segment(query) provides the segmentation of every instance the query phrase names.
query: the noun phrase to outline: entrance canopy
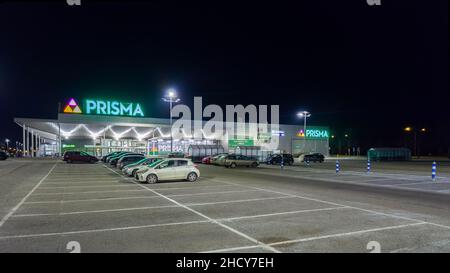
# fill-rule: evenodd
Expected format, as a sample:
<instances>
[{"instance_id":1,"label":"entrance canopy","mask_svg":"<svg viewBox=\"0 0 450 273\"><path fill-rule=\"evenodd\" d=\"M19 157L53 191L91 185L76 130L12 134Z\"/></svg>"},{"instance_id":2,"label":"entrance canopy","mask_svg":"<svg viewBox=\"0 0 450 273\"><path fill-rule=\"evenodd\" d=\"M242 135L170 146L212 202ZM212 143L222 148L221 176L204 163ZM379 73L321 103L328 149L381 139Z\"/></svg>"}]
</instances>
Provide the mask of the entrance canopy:
<instances>
[{"instance_id":1,"label":"entrance canopy","mask_svg":"<svg viewBox=\"0 0 450 273\"><path fill-rule=\"evenodd\" d=\"M30 130L46 139L57 140L59 135L65 139L74 137L105 138L117 139L126 138L131 138L139 140L147 139L155 137L162 138L170 137L170 119L149 118L127 117L103 116L64 114L59 114L57 119L43 119L15 118L14 120L17 124Z\"/></svg>"}]
</instances>

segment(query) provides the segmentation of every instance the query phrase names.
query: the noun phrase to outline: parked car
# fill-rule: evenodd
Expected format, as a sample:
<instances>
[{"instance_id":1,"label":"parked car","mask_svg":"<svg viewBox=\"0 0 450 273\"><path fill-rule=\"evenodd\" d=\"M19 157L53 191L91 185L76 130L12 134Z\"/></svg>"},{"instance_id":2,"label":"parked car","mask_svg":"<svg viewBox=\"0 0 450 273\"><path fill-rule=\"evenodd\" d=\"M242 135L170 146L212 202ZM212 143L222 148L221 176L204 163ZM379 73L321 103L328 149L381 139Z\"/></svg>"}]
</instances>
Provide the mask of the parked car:
<instances>
[{"instance_id":1,"label":"parked car","mask_svg":"<svg viewBox=\"0 0 450 273\"><path fill-rule=\"evenodd\" d=\"M216 165L222 165L224 158L229 154L223 153L225 154L220 154L213 156L210 160L211 164Z\"/></svg>"},{"instance_id":2,"label":"parked car","mask_svg":"<svg viewBox=\"0 0 450 273\"><path fill-rule=\"evenodd\" d=\"M82 151L66 151L63 156L63 161L67 162L65 163L81 162L92 163L96 163L98 160L98 158L87 153Z\"/></svg>"},{"instance_id":3,"label":"parked car","mask_svg":"<svg viewBox=\"0 0 450 273\"><path fill-rule=\"evenodd\" d=\"M270 156L266 159L266 163L269 164L273 165L277 165L281 164L282 159L283 160L283 164L286 165L293 165L294 161L294 159L292 155L290 154L275 154Z\"/></svg>"},{"instance_id":4,"label":"parked car","mask_svg":"<svg viewBox=\"0 0 450 273\"><path fill-rule=\"evenodd\" d=\"M302 162L320 162L320 163L324 162L324 155L323 155L319 153L313 153L311 154L307 154L303 156L303 158Z\"/></svg>"},{"instance_id":5,"label":"parked car","mask_svg":"<svg viewBox=\"0 0 450 273\"><path fill-rule=\"evenodd\" d=\"M111 158L109 162L111 166L119 167L117 165L117 164L120 159L126 156L141 156L143 157L144 155L140 153L125 153L113 158Z\"/></svg>"},{"instance_id":6,"label":"parked car","mask_svg":"<svg viewBox=\"0 0 450 273\"><path fill-rule=\"evenodd\" d=\"M179 179L187 180L193 182L197 180L200 175L200 173L195 164L190 159L182 158L167 158L156 163L143 170L136 172L136 177L138 181L143 182L152 183L156 183L163 180L181 180Z\"/></svg>"},{"instance_id":7,"label":"parked car","mask_svg":"<svg viewBox=\"0 0 450 273\"><path fill-rule=\"evenodd\" d=\"M128 155L123 157L117 161L116 167L121 170L121 169L127 165L137 162L143 159L145 159L145 156L143 155Z\"/></svg>"},{"instance_id":8,"label":"parked car","mask_svg":"<svg viewBox=\"0 0 450 273\"><path fill-rule=\"evenodd\" d=\"M202 163L205 164L211 164L211 158L214 156L207 156L202 158Z\"/></svg>"},{"instance_id":9,"label":"parked car","mask_svg":"<svg viewBox=\"0 0 450 273\"><path fill-rule=\"evenodd\" d=\"M161 157L151 157L149 158L145 158L135 163L130 164L126 166L122 169L123 174L129 176L135 176L136 171L143 169L157 161L164 159Z\"/></svg>"},{"instance_id":10,"label":"parked car","mask_svg":"<svg viewBox=\"0 0 450 273\"><path fill-rule=\"evenodd\" d=\"M8 157L7 153L2 151L0 151L0 160L6 160Z\"/></svg>"},{"instance_id":11,"label":"parked car","mask_svg":"<svg viewBox=\"0 0 450 273\"><path fill-rule=\"evenodd\" d=\"M223 165L228 168L234 168L238 166L256 167L260 165L259 164L258 159L247 156L241 155L235 155L231 154L233 155L228 155L224 157Z\"/></svg>"},{"instance_id":12,"label":"parked car","mask_svg":"<svg viewBox=\"0 0 450 273\"><path fill-rule=\"evenodd\" d=\"M102 157L101 161L106 163L108 158L116 155L119 153L120 153L120 151L117 151L110 153Z\"/></svg>"},{"instance_id":13,"label":"parked car","mask_svg":"<svg viewBox=\"0 0 450 273\"><path fill-rule=\"evenodd\" d=\"M185 156L185 154L181 152L174 152L170 153L166 156L169 158L184 158Z\"/></svg>"},{"instance_id":14,"label":"parked car","mask_svg":"<svg viewBox=\"0 0 450 273\"><path fill-rule=\"evenodd\" d=\"M111 156L107 157L106 162L109 163L111 162L111 160L115 159L127 154L131 154L132 152L125 151L121 151Z\"/></svg>"}]
</instances>

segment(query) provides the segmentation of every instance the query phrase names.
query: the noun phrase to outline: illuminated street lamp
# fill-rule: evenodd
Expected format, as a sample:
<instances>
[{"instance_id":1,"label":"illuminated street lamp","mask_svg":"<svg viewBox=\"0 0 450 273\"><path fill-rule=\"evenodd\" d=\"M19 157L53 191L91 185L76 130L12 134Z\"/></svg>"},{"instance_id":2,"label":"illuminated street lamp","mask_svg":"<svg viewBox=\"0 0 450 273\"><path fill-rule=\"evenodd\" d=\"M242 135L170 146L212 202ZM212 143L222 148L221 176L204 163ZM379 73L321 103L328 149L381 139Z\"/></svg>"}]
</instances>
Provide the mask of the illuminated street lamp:
<instances>
[{"instance_id":1,"label":"illuminated street lamp","mask_svg":"<svg viewBox=\"0 0 450 273\"><path fill-rule=\"evenodd\" d=\"M162 100L169 103L170 122L170 139L171 137L170 151L173 152L173 144L172 125L172 114L171 112L173 103L176 103L180 101L181 100L177 97L176 90L173 88L169 88L166 93L165 97L161 98L164 99Z\"/></svg>"},{"instance_id":2,"label":"illuminated street lamp","mask_svg":"<svg viewBox=\"0 0 450 273\"><path fill-rule=\"evenodd\" d=\"M10 149L9 148L9 144L10 140L9 139L5 139L6 145L6 150Z\"/></svg>"},{"instance_id":3,"label":"illuminated street lamp","mask_svg":"<svg viewBox=\"0 0 450 273\"><path fill-rule=\"evenodd\" d=\"M417 156L418 156L417 145L417 130L414 130L416 129L410 126L408 126L403 129L406 132L413 132L414 134L414 155ZM428 131L427 130L426 128L422 128L421 127L420 132L424 133Z\"/></svg>"},{"instance_id":4,"label":"illuminated street lamp","mask_svg":"<svg viewBox=\"0 0 450 273\"><path fill-rule=\"evenodd\" d=\"M310 112L306 111L302 111L298 113L297 112L297 116L301 118L304 118L304 126L303 130L306 138L306 125L307 117L310 117L311 116Z\"/></svg>"}]
</instances>

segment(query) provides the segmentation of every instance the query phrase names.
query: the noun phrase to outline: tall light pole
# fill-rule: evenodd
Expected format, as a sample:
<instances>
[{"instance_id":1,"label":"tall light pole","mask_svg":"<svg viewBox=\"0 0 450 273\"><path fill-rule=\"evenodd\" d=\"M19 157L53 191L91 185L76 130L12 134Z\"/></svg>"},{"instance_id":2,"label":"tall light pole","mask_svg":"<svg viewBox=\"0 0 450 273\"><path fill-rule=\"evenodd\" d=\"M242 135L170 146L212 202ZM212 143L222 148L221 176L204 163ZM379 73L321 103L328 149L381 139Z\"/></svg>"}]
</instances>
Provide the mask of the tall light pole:
<instances>
[{"instance_id":1,"label":"tall light pole","mask_svg":"<svg viewBox=\"0 0 450 273\"><path fill-rule=\"evenodd\" d=\"M6 148L7 152L9 148L9 144L10 140L9 139L5 139L6 144Z\"/></svg>"},{"instance_id":2,"label":"tall light pole","mask_svg":"<svg viewBox=\"0 0 450 273\"><path fill-rule=\"evenodd\" d=\"M310 117L311 116L310 112L306 111L302 111L298 113L297 112L297 116L301 118L304 118L304 124L303 131L304 129L305 139L306 137L306 125L307 117Z\"/></svg>"},{"instance_id":3,"label":"tall light pole","mask_svg":"<svg viewBox=\"0 0 450 273\"><path fill-rule=\"evenodd\" d=\"M307 137L306 130L306 125L307 117L309 117L311 116L310 112L306 111L302 111L297 113L297 116L304 119L303 134L304 132L304 142L303 140L304 145L303 152L306 153L306 135Z\"/></svg>"},{"instance_id":4,"label":"tall light pole","mask_svg":"<svg viewBox=\"0 0 450 273\"><path fill-rule=\"evenodd\" d=\"M166 102L169 102L170 123L170 151L172 154L173 150L173 144L172 125L172 114L171 112L173 103L176 103L180 101L181 100L177 97L176 90L173 88L169 88L166 93L165 97L161 98Z\"/></svg>"},{"instance_id":5,"label":"tall light pole","mask_svg":"<svg viewBox=\"0 0 450 273\"><path fill-rule=\"evenodd\" d=\"M406 132L413 132L414 140L414 155L417 157L421 157L419 156L418 155L417 138L417 130L415 128L408 126L404 128L405 133ZM428 131L427 130L426 128L422 128L421 127L420 132L424 133Z\"/></svg>"}]
</instances>

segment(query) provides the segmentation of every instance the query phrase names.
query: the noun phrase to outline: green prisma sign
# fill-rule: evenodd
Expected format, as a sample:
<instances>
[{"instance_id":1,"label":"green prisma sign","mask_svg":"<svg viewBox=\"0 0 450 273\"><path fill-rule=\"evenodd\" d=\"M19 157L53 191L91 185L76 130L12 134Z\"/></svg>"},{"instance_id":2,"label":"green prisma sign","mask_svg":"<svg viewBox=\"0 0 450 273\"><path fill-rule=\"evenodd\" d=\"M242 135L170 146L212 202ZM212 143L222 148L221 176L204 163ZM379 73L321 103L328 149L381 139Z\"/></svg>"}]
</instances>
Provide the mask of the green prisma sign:
<instances>
[{"instance_id":1,"label":"green prisma sign","mask_svg":"<svg viewBox=\"0 0 450 273\"><path fill-rule=\"evenodd\" d=\"M98 100L90 99L86 99L84 102L84 110L83 108L85 114L101 115L122 116L143 117L144 115L141 105L138 103L130 103L132 102L125 103L117 101Z\"/></svg>"},{"instance_id":2,"label":"green prisma sign","mask_svg":"<svg viewBox=\"0 0 450 273\"><path fill-rule=\"evenodd\" d=\"M306 134L303 133L303 129L297 132L297 137L305 137L308 139L328 139L330 134L328 128L324 127L314 127L310 126L312 127L307 127L306 132Z\"/></svg>"},{"instance_id":3,"label":"green prisma sign","mask_svg":"<svg viewBox=\"0 0 450 273\"><path fill-rule=\"evenodd\" d=\"M240 146L254 146L254 142L253 139L230 139L229 141L228 139L228 144L229 148L234 148Z\"/></svg>"}]
</instances>

